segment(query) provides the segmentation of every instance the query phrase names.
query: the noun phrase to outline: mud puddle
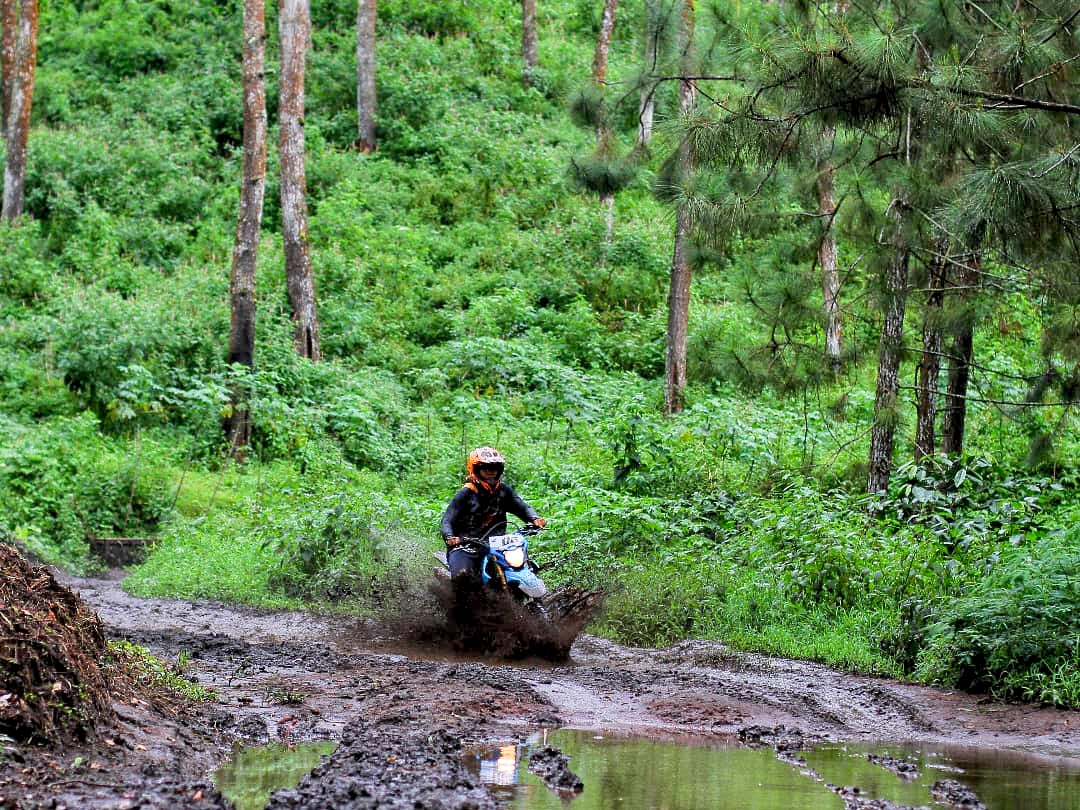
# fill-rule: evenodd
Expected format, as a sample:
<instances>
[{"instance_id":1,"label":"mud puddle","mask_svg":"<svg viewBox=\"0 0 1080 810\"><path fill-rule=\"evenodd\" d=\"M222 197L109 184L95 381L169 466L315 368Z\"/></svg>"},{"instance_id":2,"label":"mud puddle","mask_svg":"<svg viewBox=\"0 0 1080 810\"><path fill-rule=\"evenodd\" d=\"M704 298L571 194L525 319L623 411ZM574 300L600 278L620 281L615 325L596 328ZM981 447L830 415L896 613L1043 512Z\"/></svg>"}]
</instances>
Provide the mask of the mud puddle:
<instances>
[{"instance_id":1,"label":"mud puddle","mask_svg":"<svg viewBox=\"0 0 1080 810\"><path fill-rule=\"evenodd\" d=\"M293 787L325 757L333 753L337 746L335 742L312 742L296 744L290 747L277 743L261 746L236 746L229 761L214 773L213 781L222 794L234 803L236 810L263 810L274 791Z\"/></svg>"},{"instance_id":2,"label":"mud puddle","mask_svg":"<svg viewBox=\"0 0 1080 810\"><path fill-rule=\"evenodd\" d=\"M563 810L570 801L574 810L699 810L703 807L767 810L794 806L803 810L842 810L846 807L960 807L993 810L1076 810L1080 805L1080 765L1074 761L1032 756L1014 752L959 747L894 745L878 746L822 745L804 752L742 747L738 740L665 740L569 730L535 734L526 744L507 744L471 752L465 756L465 767L511 808L519 810ZM569 766L586 786L579 794L552 789L529 770L530 755L551 745L569 755ZM858 804L883 799L877 804Z\"/></svg>"}]
</instances>

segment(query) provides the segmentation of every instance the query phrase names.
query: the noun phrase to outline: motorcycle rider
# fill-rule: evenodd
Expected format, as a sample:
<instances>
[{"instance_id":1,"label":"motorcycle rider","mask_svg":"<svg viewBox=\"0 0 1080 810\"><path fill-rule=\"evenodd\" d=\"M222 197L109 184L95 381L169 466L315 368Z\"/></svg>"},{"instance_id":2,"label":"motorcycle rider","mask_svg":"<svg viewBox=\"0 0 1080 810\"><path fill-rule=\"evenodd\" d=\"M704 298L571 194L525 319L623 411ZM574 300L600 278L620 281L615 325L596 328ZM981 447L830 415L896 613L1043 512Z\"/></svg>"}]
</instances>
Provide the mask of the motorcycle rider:
<instances>
[{"instance_id":1,"label":"motorcycle rider","mask_svg":"<svg viewBox=\"0 0 1080 810\"><path fill-rule=\"evenodd\" d=\"M452 578L471 577L479 580L484 551L468 541L506 533L508 512L528 523L544 529L546 521L507 484L501 480L505 466L505 459L497 449L485 446L477 448L470 452L467 459L467 478L446 509L441 522L441 532L447 547L447 559Z\"/></svg>"}]
</instances>

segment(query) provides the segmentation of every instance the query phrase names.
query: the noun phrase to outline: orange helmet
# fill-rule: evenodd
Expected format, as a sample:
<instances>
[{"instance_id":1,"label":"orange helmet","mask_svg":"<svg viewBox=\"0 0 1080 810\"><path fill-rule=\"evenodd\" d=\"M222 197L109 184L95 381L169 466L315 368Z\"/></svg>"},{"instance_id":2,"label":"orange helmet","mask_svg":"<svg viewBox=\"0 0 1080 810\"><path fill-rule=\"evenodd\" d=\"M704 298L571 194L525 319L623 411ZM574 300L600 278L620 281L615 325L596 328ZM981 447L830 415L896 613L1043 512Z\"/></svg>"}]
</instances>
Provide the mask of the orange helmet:
<instances>
[{"instance_id":1,"label":"orange helmet","mask_svg":"<svg viewBox=\"0 0 1080 810\"><path fill-rule=\"evenodd\" d=\"M498 487L505 467L505 460L502 454L495 448L485 446L474 449L470 452L467 459L467 471L469 481L482 485L489 490L493 490ZM480 468L490 468L495 470L496 474L494 486L490 485L477 475Z\"/></svg>"}]
</instances>

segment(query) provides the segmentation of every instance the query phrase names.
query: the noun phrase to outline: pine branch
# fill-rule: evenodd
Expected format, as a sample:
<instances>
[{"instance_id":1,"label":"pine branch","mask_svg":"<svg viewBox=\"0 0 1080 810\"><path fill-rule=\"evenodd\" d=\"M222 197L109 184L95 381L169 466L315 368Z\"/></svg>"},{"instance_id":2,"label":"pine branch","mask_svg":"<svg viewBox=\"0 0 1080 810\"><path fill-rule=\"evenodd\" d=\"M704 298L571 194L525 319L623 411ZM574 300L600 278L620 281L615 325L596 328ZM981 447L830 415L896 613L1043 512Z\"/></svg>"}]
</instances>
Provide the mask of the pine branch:
<instances>
[{"instance_id":1,"label":"pine branch","mask_svg":"<svg viewBox=\"0 0 1080 810\"><path fill-rule=\"evenodd\" d=\"M979 397L968 394L963 396L956 394L951 395L969 402L1009 406L1028 407L1069 407L1075 404L1073 401L1069 400L1050 402L1028 401L1016 401L985 397ZM900 390L917 391L921 390L918 386L904 385L900 385Z\"/></svg>"},{"instance_id":2,"label":"pine branch","mask_svg":"<svg viewBox=\"0 0 1080 810\"><path fill-rule=\"evenodd\" d=\"M960 96L980 98L997 102L994 106L1000 108L1004 105L1010 105L1005 109L1036 109L1073 115L1080 115L1080 106L1043 99L1035 99L1023 96L959 87L937 87L926 82L919 82L909 85L922 89L937 90L943 90Z\"/></svg>"}]
</instances>

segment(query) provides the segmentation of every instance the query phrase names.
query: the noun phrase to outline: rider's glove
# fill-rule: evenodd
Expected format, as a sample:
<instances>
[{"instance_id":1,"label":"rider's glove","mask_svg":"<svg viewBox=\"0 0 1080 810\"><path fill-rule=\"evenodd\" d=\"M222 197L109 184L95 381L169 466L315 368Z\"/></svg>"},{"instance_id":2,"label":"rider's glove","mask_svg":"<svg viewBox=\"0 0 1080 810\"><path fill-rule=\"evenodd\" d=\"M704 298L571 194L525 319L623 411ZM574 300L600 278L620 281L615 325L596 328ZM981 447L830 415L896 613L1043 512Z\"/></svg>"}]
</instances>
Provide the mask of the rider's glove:
<instances>
[{"instance_id":1,"label":"rider's glove","mask_svg":"<svg viewBox=\"0 0 1080 810\"><path fill-rule=\"evenodd\" d=\"M445 543L448 548L452 548L458 546L461 541L459 537L455 536L449 536L444 538Z\"/></svg>"},{"instance_id":2,"label":"rider's glove","mask_svg":"<svg viewBox=\"0 0 1080 810\"><path fill-rule=\"evenodd\" d=\"M536 517L531 523L541 529L545 528L547 523L545 519L541 517Z\"/></svg>"}]
</instances>

